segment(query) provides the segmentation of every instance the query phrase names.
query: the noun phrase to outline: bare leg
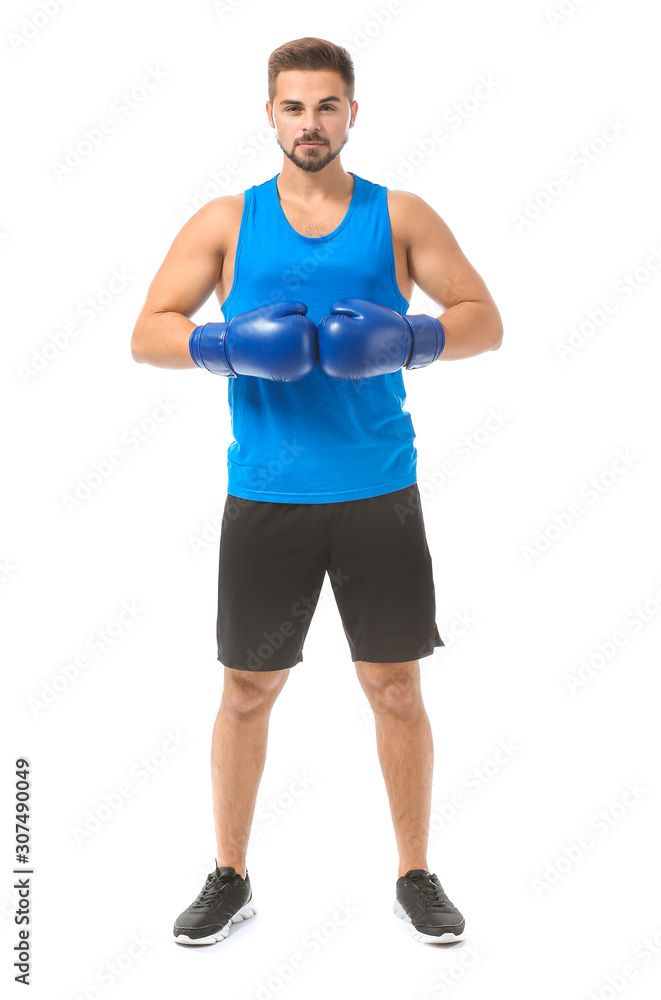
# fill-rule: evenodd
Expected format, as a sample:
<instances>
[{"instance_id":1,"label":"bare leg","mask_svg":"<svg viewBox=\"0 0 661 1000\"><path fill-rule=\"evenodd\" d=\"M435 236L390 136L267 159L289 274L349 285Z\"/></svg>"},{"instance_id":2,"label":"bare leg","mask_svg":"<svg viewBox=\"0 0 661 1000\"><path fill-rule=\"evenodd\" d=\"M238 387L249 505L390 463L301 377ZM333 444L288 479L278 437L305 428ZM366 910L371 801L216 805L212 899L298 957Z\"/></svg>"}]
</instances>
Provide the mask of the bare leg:
<instances>
[{"instance_id":1,"label":"bare leg","mask_svg":"<svg viewBox=\"0 0 661 1000\"><path fill-rule=\"evenodd\" d=\"M398 877L415 868L428 870L427 855L431 805L431 791L433 772L433 743L430 723L422 699L420 684L419 660L396 663L378 663L355 661L357 675L374 711L378 755L386 786L399 855Z\"/></svg>"},{"instance_id":2,"label":"bare leg","mask_svg":"<svg viewBox=\"0 0 661 1000\"><path fill-rule=\"evenodd\" d=\"M223 695L212 734L211 765L214 817L217 845L218 866L231 865L244 879L246 874L246 855L258 790L265 763L269 720L272 707L290 672L290 668L265 672L246 671L225 667Z\"/></svg>"}]
</instances>

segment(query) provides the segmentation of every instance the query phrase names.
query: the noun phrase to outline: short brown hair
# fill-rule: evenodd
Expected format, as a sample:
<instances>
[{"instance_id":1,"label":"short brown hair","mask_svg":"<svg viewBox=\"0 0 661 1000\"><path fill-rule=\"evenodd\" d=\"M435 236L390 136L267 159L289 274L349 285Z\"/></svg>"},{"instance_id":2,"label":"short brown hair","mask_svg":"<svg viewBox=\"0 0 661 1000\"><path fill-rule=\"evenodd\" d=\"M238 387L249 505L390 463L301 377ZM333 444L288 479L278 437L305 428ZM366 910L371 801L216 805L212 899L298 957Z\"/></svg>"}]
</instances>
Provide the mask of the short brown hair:
<instances>
[{"instance_id":1,"label":"short brown hair","mask_svg":"<svg viewBox=\"0 0 661 1000\"><path fill-rule=\"evenodd\" d=\"M284 44L271 53L268 63L268 87L269 101L273 101L276 90L277 77L280 72L286 70L329 70L337 72L342 77L350 104L354 99L355 78L353 62L348 50L324 39L307 36Z\"/></svg>"}]
</instances>

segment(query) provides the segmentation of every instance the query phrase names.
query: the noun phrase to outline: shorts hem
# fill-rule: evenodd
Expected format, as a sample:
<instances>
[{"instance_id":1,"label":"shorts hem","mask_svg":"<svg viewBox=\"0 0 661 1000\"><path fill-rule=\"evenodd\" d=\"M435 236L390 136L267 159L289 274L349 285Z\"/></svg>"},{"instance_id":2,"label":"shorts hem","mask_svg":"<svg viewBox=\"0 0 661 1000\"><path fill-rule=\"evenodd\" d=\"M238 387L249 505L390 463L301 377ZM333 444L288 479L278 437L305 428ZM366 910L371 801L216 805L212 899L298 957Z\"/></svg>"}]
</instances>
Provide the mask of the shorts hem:
<instances>
[{"instance_id":1,"label":"shorts hem","mask_svg":"<svg viewBox=\"0 0 661 1000\"><path fill-rule=\"evenodd\" d=\"M232 669L254 672L263 672L289 669L303 660L302 654L293 663L289 664L275 665L270 662L264 666L258 667L239 666L235 663L229 663L218 654L217 661Z\"/></svg>"},{"instance_id":2,"label":"shorts hem","mask_svg":"<svg viewBox=\"0 0 661 1000\"><path fill-rule=\"evenodd\" d=\"M359 660L366 662L385 663L411 662L417 660L433 655L436 648L445 646L445 644L439 636L433 643L428 643L418 646L413 655L401 655L395 656L392 652L392 647L384 651L385 656L375 655L375 651L369 651L370 655L365 655L365 651L361 656L354 650L351 651L352 662Z\"/></svg>"}]
</instances>

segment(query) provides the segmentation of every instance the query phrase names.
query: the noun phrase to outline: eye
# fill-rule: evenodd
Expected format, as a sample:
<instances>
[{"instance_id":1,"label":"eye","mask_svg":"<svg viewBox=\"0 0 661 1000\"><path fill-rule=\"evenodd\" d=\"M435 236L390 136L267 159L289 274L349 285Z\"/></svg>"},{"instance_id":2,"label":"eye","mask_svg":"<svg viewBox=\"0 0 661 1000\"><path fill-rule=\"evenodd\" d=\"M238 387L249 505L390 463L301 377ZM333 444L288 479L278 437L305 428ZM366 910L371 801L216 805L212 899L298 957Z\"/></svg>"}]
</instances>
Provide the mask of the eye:
<instances>
[{"instance_id":1,"label":"eye","mask_svg":"<svg viewBox=\"0 0 661 1000\"><path fill-rule=\"evenodd\" d=\"M335 111L335 107L330 105L326 105L321 107L321 110L328 109L332 111ZM296 111L301 110L296 106L290 106L285 109L287 111Z\"/></svg>"}]
</instances>

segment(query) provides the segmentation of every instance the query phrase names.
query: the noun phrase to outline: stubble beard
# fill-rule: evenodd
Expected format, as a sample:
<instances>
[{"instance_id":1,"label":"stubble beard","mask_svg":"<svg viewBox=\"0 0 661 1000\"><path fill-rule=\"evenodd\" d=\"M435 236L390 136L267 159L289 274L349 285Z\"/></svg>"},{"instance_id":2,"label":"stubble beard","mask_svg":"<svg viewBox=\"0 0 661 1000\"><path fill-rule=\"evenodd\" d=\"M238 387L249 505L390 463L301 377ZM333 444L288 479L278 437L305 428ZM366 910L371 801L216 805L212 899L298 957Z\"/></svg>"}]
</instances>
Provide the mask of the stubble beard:
<instances>
[{"instance_id":1,"label":"stubble beard","mask_svg":"<svg viewBox=\"0 0 661 1000\"><path fill-rule=\"evenodd\" d=\"M316 151L312 151L298 150L298 145L295 145L290 152L282 145L276 132L276 140L285 155L297 166L307 172L317 172L321 170L337 157L348 141L348 135L345 136L342 142L335 151L328 146L318 147Z\"/></svg>"}]
</instances>

